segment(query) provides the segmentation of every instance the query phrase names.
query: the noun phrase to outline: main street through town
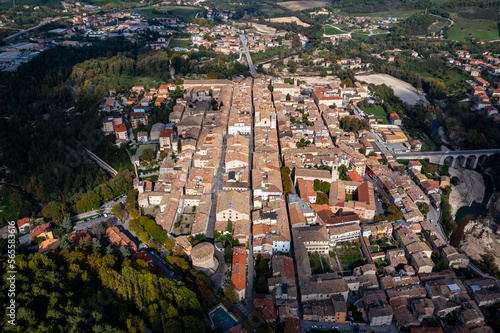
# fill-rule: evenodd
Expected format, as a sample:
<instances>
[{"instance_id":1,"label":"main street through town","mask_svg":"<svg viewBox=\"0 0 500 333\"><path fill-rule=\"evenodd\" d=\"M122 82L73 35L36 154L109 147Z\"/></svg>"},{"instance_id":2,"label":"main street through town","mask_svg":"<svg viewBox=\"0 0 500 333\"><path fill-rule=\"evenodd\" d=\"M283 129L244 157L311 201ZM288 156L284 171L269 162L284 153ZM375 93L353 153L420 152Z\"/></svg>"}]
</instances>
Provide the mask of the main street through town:
<instances>
[{"instance_id":1,"label":"main street through town","mask_svg":"<svg viewBox=\"0 0 500 333\"><path fill-rule=\"evenodd\" d=\"M310 321L302 320L301 322L302 328L302 332L304 333L308 332L312 329L316 329L318 331L322 331L327 332L334 328L338 328L342 332L363 332L363 331L395 333L399 332L393 322L389 327L377 326L372 326L364 324L359 324L351 325L350 322L342 323L331 323Z\"/></svg>"}]
</instances>

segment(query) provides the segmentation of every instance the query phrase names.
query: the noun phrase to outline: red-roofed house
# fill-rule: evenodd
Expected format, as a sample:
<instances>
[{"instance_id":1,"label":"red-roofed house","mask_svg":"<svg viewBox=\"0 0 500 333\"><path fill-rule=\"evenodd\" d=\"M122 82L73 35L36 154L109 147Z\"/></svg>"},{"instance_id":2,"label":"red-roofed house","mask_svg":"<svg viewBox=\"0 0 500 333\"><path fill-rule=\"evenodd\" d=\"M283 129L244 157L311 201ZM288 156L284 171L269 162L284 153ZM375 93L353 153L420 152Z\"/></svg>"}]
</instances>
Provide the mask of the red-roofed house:
<instances>
[{"instance_id":1,"label":"red-roofed house","mask_svg":"<svg viewBox=\"0 0 500 333\"><path fill-rule=\"evenodd\" d=\"M20 233L25 233L29 232L30 226L30 218L26 217L17 221L17 226Z\"/></svg>"},{"instance_id":2,"label":"red-roofed house","mask_svg":"<svg viewBox=\"0 0 500 333\"><path fill-rule=\"evenodd\" d=\"M173 129L169 128L167 129L162 129L159 136L160 150L170 149L172 144L173 138Z\"/></svg>"},{"instance_id":3,"label":"red-roofed house","mask_svg":"<svg viewBox=\"0 0 500 333\"><path fill-rule=\"evenodd\" d=\"M116 124L114 128L116 137L120 140L124 140L128 141L128 137L127 128L125 124Z\"/></svg>"},{"instance_id":4,"label":"red-roofed house","mask_svg":"<svg viewBox=\"0 0 500 333\"><path fill-rule=\"evenodd\" d=\"M353 181L359 182L363 182L363 180L359 174L355 171L348 171L347 173L349 177L350 180Z\"/></svg>"},{"instance_id":5,"label":"red-roofed house","mask_svg":"<svg viewBox=\"0 0 500 333\"><path fill-rule=\"evenodd\" d=\"M84 244L86 242L90 242L92 241L92 237L85 231L78 231L71 235L70 238L76 247L77 246Z\"/></svg>"},{"instance_id":6,"label":"red-roofed house","mask_svg":"<svg viewBox=\"0 0 500 333\"><path fill-rule=\"evenodd\" d=\"M485 80L480 77L475 77L474 80L475 82L483 87L487 87L491 84L489 82Z\"/></svg>"},{"instance_id":7,"label":"red-roofed house","mask_svg":"<svg viewBox=\"0 0 500 333\"><path fill-rule=\"evenodd\" d=\"M277 316L276 308L273 299L271 295L260 294L256 294L254 300L254 306L261 309L262 314L268 323L272 325L276 320Z\"/></svg>"},{"instance_id":8,"label":"red-roofed house","mask_svg":"<svg viewBox=\"0 0 500 333\"><path fill-rule=\"evenodd\" d=\"M393 125L401 126L402 124L402 123L401 119L397 113L391 113L389 117L389 122Z\"/></svg>"},{"instance_id":9,"label":"red-roofed house","mask_svg":"<svg viewBox=\"0 0 500 333\"><path fill-rule=\"evenodd\" d=\"M413 168L419 171L420 172L421 172L422 166L422 164L418 161L411 160L413 161L409 161L409 165L407 165L411 168Z\"/></svg>"},{"instance_id":10,"label":"red-roofed house","mask_svg":"<svg viewBox=\"0 0 500 333\"><path fill-rule=\"evenodd\" d=\"M50 223L45 223L36 227L32 230L30 232L32 239L39 237L46 239L50 239L54 238L52 231L52 228Z\"/></svg>"},{"instance_id":11,"label":"red-roofed house","mask_svg":"<svg viewBox=\"0 0 500 333\"><path fill-rule=\"evenodd\" d=\"M235 288L235 292L238 300L240 301L245 298L246 284L246 246L235 246L233 249L233 255L231 271L231 281Z\"/></svg>"},{"instance_id":12,"label":"red-roofed house","mask_svg":"<svg viewBox=\"0 0 500 333\"><path fill-rule=\"evenodd\" d=\"M132 241L122 232L116 227L111 227L107 229L106 230L106 236L110 242L116 249L120 249L122 246L128 249L132 254L136 252L137 248L136 244Z\"/></svg>"},{"instance_id":13,"label":"red-roofed house","mask_svg":"<svg viewBox=\"0 0 500 333\"><path fill-rule=\"evenodd\" d=\"M155 101L155 106L160 106L165 103L166 100L165 97L158 97Z\"/></svg>"},{"instance_id":14,"label":"red-roofed house","mask_svg":"<svg viewBox=\"0 0 500 333\"><path fill-rule=\"evenodd\" d=\"M153 262L153 259L151 255L145 251L143 250L137 252L133 255L132 256L132 260L136 261L138 260L142 260L146 263L148 264Z\"/></svg>"},{"instance_id":15,"label":"red-roofed house","mask_svg":"<svg viewBox=\"0 0 500 333\"><path fill-rule=\"evenodd\" d=\"M299 194L302 200L307 203L315 203L316 201L317 194L314 190L314 182L310 180L305 180L301 178L297 179L297 185Z\"/></svg>"},{"instance_id":16,"label":"red-roofed house","mask_svg":"<svg viewBox=\"0 0 500 333\"><path fill-rule=\"evenodd\" d=\"M315 102L318 106L323 104L329 106L333 105L337 107L341 107L343 102L343 98L339 96L338 96L329 89L327 88L322 88L314 90L312 96Z\"/></svg>"},{"instance_id":17,"label":"red-roofed house","mask_svg":"<svg viewBox=\"0 0 500 333\"><path fill-rule=\"evenodd\" d=\"M302 331L300 320L299 318L293 317L289 317L285 319L284 332L285 333L301 333Z\"/></svg>"},{"instance_id":18,"label":"red-roofed house","mask_svg":"<svg viewBox=\"0 0 500 333\"><path fill-rule=\"evenodd\" d=\"M55 252L56 248L58 247L59 241L58 239L49 239L45 240L39 245L38 252L39 253L44 255L50 252Z\"/></svg>"}]
</instances>

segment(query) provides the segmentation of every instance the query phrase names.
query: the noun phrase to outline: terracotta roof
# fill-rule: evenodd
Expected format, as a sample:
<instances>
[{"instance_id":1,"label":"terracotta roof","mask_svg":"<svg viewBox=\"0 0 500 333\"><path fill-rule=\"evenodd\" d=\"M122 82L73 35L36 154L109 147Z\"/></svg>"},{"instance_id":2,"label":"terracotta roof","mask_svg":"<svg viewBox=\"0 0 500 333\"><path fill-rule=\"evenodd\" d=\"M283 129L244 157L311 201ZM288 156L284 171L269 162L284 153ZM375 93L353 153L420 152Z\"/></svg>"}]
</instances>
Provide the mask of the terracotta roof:
<instances>
[{"instance_id":1,"label":"terracotta roof","mask_svg":"<svg viewBox=\"0 0 500 333\"><path fill-rule=\"evenodd\" d=\"M36 227L32 230L30 231L32 238L35 238L39 236L40 234L52 231L52 227L51 227L50 223L45 223Z\"/></svg>"},{"instance_id":2,"label":"terracotta roof","mask_svg":"<svg viewBox=\"0 0 500 333\"><path fill-rule=\"evenodd\" d=\"M400 118L398 114L396 113L391 113L390 116L391 119L394 120L400 120Z\"/></svg>"},{"instance_id":3,"label":"terracotta roof","mask_svg":"<svg viewBox=\"0 0 500 333\"><path fill-rule=\"evenodd\" d=\"M30 223L30 219L29 217L25 217L25 218L18 220L17 223L18 228L21 228L23 225L28 224Z\"/></svg>"},{"instance_id":4,"label":"terracotta roof","mask_svg":"<svg viewBox=\"0 0 500 333\"><path fill-rule=\"evenodd\" d=\"M78 231L71 235L70 238L75 245L76 246L78 246L83 243L87 241L91 241L92 239L92 237L85 231Z\"/></svg>"},{"instance_id":5,"label":"terracotta roof","mask_svg":"<svg viewBox=\"0 0 500 333\"><path fill-rule=\"evenodd\" d=\"M142 260L147 263L151 263L153 260L152 256L150 254L143 250L137 252L132 256L132 260L136 261L138 260Z\"/></svg>"},{"instance_id":6,"label":"terracotta roof","mask_svg":"<svg viewBox=\"0 0 500 333\"><path fill-rule=\"evenodd\" d=\"M59 240L57 239L47 239L41 243L38 249L38 253L44 254L55 250L58 246Z\"/></svg>"},{"instance_id":7,"label":"terracotta roof","mask_svg":"<svg viewBox=\"0 0 500 333\"><path fill-rule=\"evenodd\" d=\"M237 291L241 291L245 289L246 285L246 246L237 246L233 248L233 255L231 271L232 271L231 280Z\"/></svg>"},{"instance_id":8,"label":"terracotta roof","mask_svg":"<svg viewBox=\"0 0 500 333\"><path fill-rule=\"evenodd\" d=\"M347 173L349 177L350 180L353 181L359 182L363 182L363 180L360 176L356 171L348 171Z\"/></svg>"},{"instance_id":9,"label":"terracotta roof","mask_svg":"<svg viewBox=\"0 0 500 333\"><path fill-rule=\"evenodd\" d=\"M160 137L171 137L173 132L173 129L162 129L160 132L159 138Z\"/></svg>"},{"instance_id":10,"label":"terracotta roof","mask_svg":"<svg viewBox=\"0 0 500 333\"><path fill-rule=\"evenodd\" d=\"M125 124L119 124L115 125L115 132L127 132L127 129Z\"/></svg>"},{"instance_id":11,"label":"terracotta roof","mask_svg":"<svg viewBox=\"0 0 500 333\"><path fill-rule=\"evenodd\" d=\"M111 227L106 230L106 236L113 245L118 249L122 246L123 246L132 252L136 252L137 248L135 244L122 232L116 227Z\"/></svg>"}]
</instances>

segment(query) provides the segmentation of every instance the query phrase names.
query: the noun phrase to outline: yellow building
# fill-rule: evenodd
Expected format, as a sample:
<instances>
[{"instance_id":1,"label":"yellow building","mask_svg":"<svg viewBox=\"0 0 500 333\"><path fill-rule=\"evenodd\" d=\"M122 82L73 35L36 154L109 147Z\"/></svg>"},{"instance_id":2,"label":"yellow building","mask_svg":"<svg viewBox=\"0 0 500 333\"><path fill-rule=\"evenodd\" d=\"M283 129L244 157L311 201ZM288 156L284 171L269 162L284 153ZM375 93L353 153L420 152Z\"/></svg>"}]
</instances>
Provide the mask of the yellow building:
<instances>
[{"instance_id":1,"label":"yellow building","mask_svg":"<svg viewBox=\"0 0 500 333\"><path fill-rule=\"evenodd\" d=\"M381 132L381 134L383 138L386 143L399 143L408 141L408 139L404 133L400 130L385 130Z\"/></svg>"}]
</instances>

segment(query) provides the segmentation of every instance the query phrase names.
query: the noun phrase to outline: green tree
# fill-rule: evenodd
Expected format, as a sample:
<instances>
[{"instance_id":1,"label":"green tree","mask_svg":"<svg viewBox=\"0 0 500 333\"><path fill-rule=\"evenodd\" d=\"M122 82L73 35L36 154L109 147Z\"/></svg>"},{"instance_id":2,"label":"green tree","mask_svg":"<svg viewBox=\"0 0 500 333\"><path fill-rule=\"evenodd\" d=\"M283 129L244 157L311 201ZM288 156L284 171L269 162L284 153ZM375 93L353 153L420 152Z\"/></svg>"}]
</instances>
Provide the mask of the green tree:
<instances>
[{"instance_id":1,"label":"green tree","mask_svg":"<svg viewBox=\"0 0 500 333\"><path fill-rule=\"evenodd\" d=\"M349 180L349 175L348 177L347 170L348 172L347 166L343 165L341 165L338 169L339 174L339 178L342 180Z\"/></svg>"},{"instance_id":2,"label":"green tree","mask_svg":"<svg viewBox=\"0 0 500 333\"><path fill-rule=\"evenodd\" d=\"M125 213L121 205L121 204L117 203L119 204L114 205L111 210L112 214L118 218L118 219L122 220L124 219L124 215Z\"/></svg>"},{"instance_id":3,"label":"green tree","mask_svg":"<svg viewBox=\"0 0 500 333\"><path fill-rule=\"evenodd\" d=\"M313 185L314 189L314 191L321 191L321 181L318 179L314 179Z\"/></svg>"},{"instance_id":4,"label":"green tree","mask_svg":"<svg viewBox=\"0 0 500 333\"><path fill-rule=\"evenodd\" d=\"M122 245L119 249L120 254L124 257L126 258L130 256L131 255L129 250L125 247L123 246Z\"/></svg>"},{"instance_id":5,"label":"green tree","mask_svg":"<svg viewBox=\"0 0 500 333\"><path fill-rule=\"evenodd\" d=\"M288 66L291 73L296 73L297 71L297 63L295 61L291 60L289 61L288 62Z\"/></svg>"},{"instance_id":6,"label":"green tree","mask_svg":"<svg viewBox=\"0 0 500 333\"><path fill-rule=\"evenodd\" d=\"M73 225L71 221L71 217L67 216L65 216L62 223L61 222L61 227L67 232L71 230L73 227Z\"/></svg>"},{"instance_id":7,"label":"green tree","mask_svg":"<svg viewBox=\"0 0 500 333\"><path fill-rule=\"evenodd\" d=\"M155 158L155 153L153 149L149 149L149 148L143 151L140 157L142 160L151 161Z\"/></svg>"},{"instance_id":8,"label":"green tree","mask_svg":"<svg viewBox=\"0 0 500 333\"><path fill-rule=\"evenodd\" d=\"M363 148L359 148L358 151L360 153L363 155L366 155L366 149L362 147Z\"/></svg>"},{"instance_id":9,"label":"green tree","mask_svg":"<svg viewBox=\"0 0 500 333\"><path fill-rule=\"evenodd\" d=\"M321 192L317 192L316 203L317 204L327 204L329 203L329 199L327 195L326 194Z\"/></svg>"},{"instance_id":10,"label":"green tree","mask_svg":"<svg viewBox=\"0 0 500 333\"><path fill-rule=\"evenodd\" d=\"M93 238L92 242L92 246L93 252L96 252L94 253L100 252L101 247L102 247L101 243L98 238Z\"/></svg>"},{"instance_id":11,"label":"green tree","mask_svg":"<svg viewBox=\"0 0 500 333\"><path fill-rule=\"evenodd\" d=\"M105 234L105 229L102 223L99 222L93 225L91 230L94 237L95 237L98 239L102 239L102 238Z\"/></svg>"},{"instance_id":12,"label":"green tree","mask_svg":"<svg viewBox=\"0 0 500 333\"><path fill-rule=\"evenodd\" d=\"M229 219L228 218L227 226L228 232L232 234L233 230L233 225L231 220Z\"/></svg>"},{"instance_id":13,"label":"green tree","mask_svg":"<svg viewBox=\"0 0 500 333\"><path fill-rule=\"evenodd\" d=\"M237 298L234 286L233 284L228 284L224 290L224 294L229 302L233 303L233 304L237 302Z\"/></svg>"},{"instance_id":14,"label":"green tree","mask_svg":"<svg viewBox=\"0 0 500 333\"><path fill-rule=\"evenodd\" d=\"M429 212L429 206L428 204L424 202L419 205L419 209L420 211L423 215L427 215Z\"/></svg>"}]
</instances>

